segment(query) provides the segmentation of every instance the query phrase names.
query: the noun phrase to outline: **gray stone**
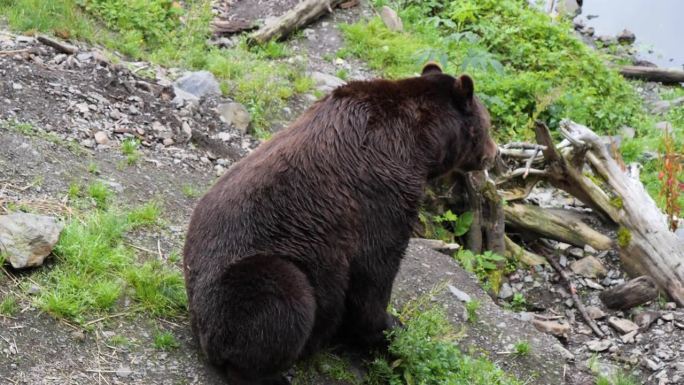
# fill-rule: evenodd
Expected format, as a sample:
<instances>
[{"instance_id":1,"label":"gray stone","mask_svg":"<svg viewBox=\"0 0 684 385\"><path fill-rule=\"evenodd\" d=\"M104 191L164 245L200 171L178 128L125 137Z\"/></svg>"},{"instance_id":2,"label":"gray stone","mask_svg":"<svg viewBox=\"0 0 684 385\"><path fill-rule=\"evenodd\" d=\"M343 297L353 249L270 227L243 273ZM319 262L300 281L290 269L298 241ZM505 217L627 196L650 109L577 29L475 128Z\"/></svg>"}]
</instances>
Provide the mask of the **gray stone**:
<instances>
[{"instance_id":1,"label":"gray stone","mask_svg":"<svg viewBox=\"0 0 684 385\"><path fill-rule=\"evenodd\" d=\"M172 102L176 108L180 108L187 104L193 105L199 103L199 98L196 96L181 89L177 87L174 87L174 94L175 96Z\"/></svg>"},{"instance_id":2,"label":"gray stone","mask_svg":"<svg viewBox=\"0 0 684 385\"><path fill-rule=\"evenodd\" d=\"M462 291L451 285L448 285L448 288L451 293L462 302L470 302L471 300L471 296L466 293Z\"/></svg>"},{"instance_id":3,"label":"gray stone","mask_svg":"<svg viewBox=\"0 0 684 385\"><path fill-rule=\"evenodd\" d=\"M633 44L636 39L636 37L634 33L626 29L625 29L617 35L617 39L619 43L626 44Z\"/></svg>"},{"instance_id":4,"label":"gray stone","mask_svg":"<svg viewBox=\"0 0 684 385\"><path fill-rule=\"evenodd\" d=\"M535 327L539 331L553 335L559 337L567 338L571 330L570 325L566 323L561 323L557 321L547 321L534 319L532 322Z\"/></svg>"},{"instance_id":5,"label":"gray stone","mask_svg":"<svg viewBox=\"0 0 684 385\"><path fill-rule=\"evenodd\" d=\"M7 259L15 269L42 265L43 261L51 252L56 243L63 228L63 224L51 217L25 213L16 213L0 216L0 252L6 255Z\"/></svg>"},{"instance_id":6,"label":"gray stone","mask_svg":"<svg viewBox=\"0 0 684 385\"><path fill-rule=\"evenodd\" d=\"M635 342L635 337L638 332L637 330L634 330L630 332L625 334L620 337L621 341L625 344L630 344Z\"/></svg>"},{"instance_id":7,"label":"gray stone","mask_svg":"<svg viewBox=\"0 0 684 385\"><path fill-rule=\"evenodd\" d=\"M242 133L246 133L249 125L251 121L251 117L247 109L242 104L235 102L220 104L217 108L221 120L226 123L231 125Z\"/></svg>"},{"instance_id":8,"label":"gray stone","mask_svg":"<svg viewBox=\"0 0 684 385\"><path fill-rule=\"evenodd\" d=\"M626 334L639 329L639 326L630 320L616 317L610 317L608 320L608 324L622 334Z\"/></svg>"},{"instance_id":9,"label":"gray stone","mask_svg":"<svg viewBox=\"0 0 684 385\"><path fill-rule=\"evenodd\" d=\"M663 131L668 130L668 131L672 131L672 124L666 121L662 121L655 124L655 128L656 128Z\"/></svg>"},{"instance_id":10,"label":"gray stone","mask_svg":"<svg viewBox=\"0 0 684 385\"><path fill-rule=\"evenodd\" d=\"M586 343L587 346L590 351L595 352L602 352L607 350L611 347L612 343L611 341L606 339L607 340L593 340Z\"/></svg>"},{"instance_id":11,"label":"gray stone","mask_svg":"<svg viewBox=\"0 0 684 385\"><path fill-rule=\"evenodd\" d=\"M602 35L598 36L597 40L607 45L615 43L616 39L612 36L608 35Z\"/></svg>"},{"instance_id":12,"label":"gray stone","mask_svg":"<svg viewBox=\"0 0 684 385\"><path fill-rule=\"evenodd\" d=\"M105 145L109 143L109 139L107 133L103 131L99 131L94 134L94 138L96 143L101 145Z\"/></svg>"},{"instance_id":13,"label":"gray stone","mask_svg":"<svg viewBox=\"0 0 684 385\"><path fill-rule=\"evenodd\" d=\"M176 81L174 85L178 88L199 98L212 95L221 95L220 85L214 75L208 71L199 71L195 72L191 72L187 73Z\"/></svg>"},{"instance_id":14,"label":"gray stone","mask_svg":"<svg viewBox=\"0 0 684 385\"><path fill-rule=\"evenodd\" d=\"M636 131L635 128L627 126L623 126L620 131L621 136L625 139L633 139L635 136Z\"/></svg>"},{"instance_id":15,"label":"gray stone","mask_svg":"<svg viewBox=\"0 0 684 385\"><path fill-rule=\"evenodd\" d=\"M606 314L606 313L602 311L603 310L596 306L587 306L586 309L588 315L593 319L600 319L605 318Z\"/></svg>"},{"instance_id":16,"label":"gray stone","mask_svg":"<svg viewBox=\"0 0 684 385\"><path fill-rule=\"evenodd\" d=\"M503 283L501 286L498 296L501 299L507 299L513 297L514 293L512 288L510 284L508 283Z\"/></svg>"},{"instance_id":17,"label":"gray stone","mask_svg":"<svg viewBox=\"0 0 684 385\"><path fill-rule=\"evenodd\" d=\"M384 23L390 31L398 32L403 30L403 24L400 18L394 10L387 6L383 6L381 13L381 17Z\"/></svg>"},{"instance_id":18,"label":"gray stone","mask_svg":"<svg viewBox=\"0 0 684 385\"><path fill-rule=\"evenodd\" d=\"M121 378L128 378L133 372L130 368L126 367L119 367L116 371L116 375Z\"/></svg>"},{"instance_id":19,"label":"gray stone","mask_svg":"<svg viewBox=\"0 0 684 385\"><path fill-rule=\"evenodd\" d=\"M643 330L648 329L652 323L659 319L660 315L658 312L649 311L645 311L636 315L634 318L635 323Z\"/></svg>"},{"instance_id":20,"label":"gray stone","mask_svg":"<svg viewBox=\"0 0 684 385\"><path fill-rule=\"evenodd\" d=\"M317 91L318 90L325 93L330 92L336 88L345 84L345 81L335 76L321 72L315 71L310 74L310 77L314 80Z\"/></svg>"},{"instance_id":21,"label":"gray stone","mask_svg":"<svg viewBox=\"0 0 684 385\"><path fill-rule=\"evenodd\" d=\"M587 278L596 278L605 276L607 274L607 270L599 260L593 256L588 256L580 260L573 262L570 266L572 271L576 274L583 276Z\"/></svg>"}]
</instances>

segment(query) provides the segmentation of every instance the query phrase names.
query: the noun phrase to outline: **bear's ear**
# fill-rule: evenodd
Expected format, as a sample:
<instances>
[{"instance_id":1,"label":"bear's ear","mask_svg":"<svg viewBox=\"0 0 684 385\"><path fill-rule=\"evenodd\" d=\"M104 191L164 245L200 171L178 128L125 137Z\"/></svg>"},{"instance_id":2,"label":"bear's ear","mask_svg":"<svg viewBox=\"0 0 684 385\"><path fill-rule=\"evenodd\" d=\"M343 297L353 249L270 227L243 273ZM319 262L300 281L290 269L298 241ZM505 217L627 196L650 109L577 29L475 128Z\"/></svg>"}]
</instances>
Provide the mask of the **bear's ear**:
<instances>
[{"instance_id":1,"label":"bear's ear","mask_svg":"<svg viewBox=\"0 0 684 385\"><path fill-rule=\"evenodd\" d=\"M468 102L473 99L474 93L474 83L471 77L467 75L462 75L458 78L457 78L454 84L454 89L456 97L460 100Z\"/></svg>"},{"instance_id":2,"label":"bear's ear","mask_svg":"<svg viewBox=\"0 0 684 385\"><path fill-rule=\"evenodd\" d=\"M442 70L440 66L436 63L431 61L431 62L426 63L423 68L421 75L440 74L442 73Z\"/></svg>"}]
</instances>

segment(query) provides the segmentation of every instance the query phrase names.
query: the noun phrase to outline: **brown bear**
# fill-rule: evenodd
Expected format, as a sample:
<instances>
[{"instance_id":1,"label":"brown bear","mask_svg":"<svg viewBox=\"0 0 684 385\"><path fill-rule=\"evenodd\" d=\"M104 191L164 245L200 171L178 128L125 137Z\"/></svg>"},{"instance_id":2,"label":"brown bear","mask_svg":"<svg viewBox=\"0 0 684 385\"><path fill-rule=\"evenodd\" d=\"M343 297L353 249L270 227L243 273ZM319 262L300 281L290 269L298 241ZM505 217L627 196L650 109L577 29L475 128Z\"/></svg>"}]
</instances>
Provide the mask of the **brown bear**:
<instances>
[{"instance_id":1,"label":"brown bear","mask_svg":"<svg viewBox=\"0 0 684 385\"><path fill-rule=\"evenodd\" d=\"M381 348L386 342L384 332L394 324L386 312L394 279L415 224L427 181L453 170L469 171L483 168L494 159L497 149L489 134L489 114L474 94L473 81L466 74L457 78L444 74L436 64L427 64L421 76L396 81L382 80L348 82L317 102L297 120L227 171L199 202L192 216L184 249L184 268L192 327L203 353L211 363L227 372L232 384L288 384L281 374L299 359L317 351L336 337L363 346Z\"/></svg>"}]
</instances>

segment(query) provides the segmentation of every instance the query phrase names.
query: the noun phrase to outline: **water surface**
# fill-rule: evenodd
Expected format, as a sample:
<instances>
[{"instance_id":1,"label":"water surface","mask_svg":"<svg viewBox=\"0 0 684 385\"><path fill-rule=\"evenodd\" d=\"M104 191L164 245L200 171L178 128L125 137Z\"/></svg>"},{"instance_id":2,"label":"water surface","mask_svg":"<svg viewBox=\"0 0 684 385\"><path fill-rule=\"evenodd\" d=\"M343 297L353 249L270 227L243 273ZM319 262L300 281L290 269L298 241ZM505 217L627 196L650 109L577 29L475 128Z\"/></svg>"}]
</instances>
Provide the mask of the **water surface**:
<instances>
[{"instance_id":1,"label":"water surface","mask_svg":"<svg viewBox=\"0 0 684 385\"><path fill-rule=\"evenodd\" d=\"M684 68L684 0L584 0L581 17L586 19L592 15L599 17L589 19L587 25L594 27L597 35L617 35L625 28L635 33L636 37L635 45L640 51L639 57L665 67Z\"/></svg>"}]
</instances>

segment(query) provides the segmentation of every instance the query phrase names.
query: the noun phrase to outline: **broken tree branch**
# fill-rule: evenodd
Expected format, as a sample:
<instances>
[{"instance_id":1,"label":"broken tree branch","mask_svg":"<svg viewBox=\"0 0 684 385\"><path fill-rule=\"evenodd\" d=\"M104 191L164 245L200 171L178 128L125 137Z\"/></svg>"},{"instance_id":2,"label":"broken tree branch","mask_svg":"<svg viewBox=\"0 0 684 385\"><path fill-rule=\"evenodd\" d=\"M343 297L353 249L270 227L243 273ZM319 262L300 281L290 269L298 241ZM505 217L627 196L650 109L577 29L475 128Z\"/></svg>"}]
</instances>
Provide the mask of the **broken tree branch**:
<instances>
[{"instance_id":1,"label":"broken tree branch","mask_svg":"<svg viewBox=\"0 0 684 385\"><path fill-rule=\"evenodd\" d=\"M315 20L326 12L332 12L332 8L337 6L345 0L304 0L292 9L279 17L267 22L264 26L249 35L249 42L252 44L262 44L273 39L278 40L285 38L291 33Z\"/></svg>"},{"instance_id":2,"label":"broken tree branch","mask_svg":"<svg viewBox=\"0 0 684 385\"><path fill-rule=\"evenodd\" d=\"M537 206L521 204L512 204L504 207L506 222L516 227L524 229L541 235L545 237L574 245L579 247L583 247L587 244L598 250L603 250L610 249L614 242L608 237L594 230L573 215L563 215L557 210L549 210L541 208Z\"/></svg>"},{"instance_id":3,"label":"broken tree branch","mask_svg":"<svg viewBox=\"0 0 684 385\"><path fill-rule=\"evenodd\" d=\"M674 301L684 307L684 242L668 229L665 217L640 182L627 176L609 153L606 147L595 133L585 126L566 120L561 123L560 129L563 136L575 143L574 152L578 152L580 146L590 151L588 158L594 168L612 189L617 198L617 204L611 203L606 194L592 182L590 188L601 191L601 197L585 202L603 211L621 227L618 233L618 243L621 259L627 270L633 275L648 275L654 280L660 289L668 293ZM584 194L584 198L597 198L589 194ZM580 173L576 168L571 178ZM569 180L574 183L578 180Z\"/></svg>"},{"instance_id":4,"label":"broken tree branch","mask_svg":"<svg viewBox=\"0 0 684 385\"><path fill-rule=\"evenodd\" d=\"M61 42L55 39L45 36L37 36L37 40L42 43L53 48L59 52L65 54L72 55L78 53L79 51L78 47L64 42Z\"/></svg>"},{"instance_id":5,"label":"broken tree branch","mask_svg":"<svg viewBox=\"0 0 684 385\"><path fill-rule=\"evenodd\" d=\"M602 292L599 296L601 300L607 307L612 309L627 310L654 300L658 297L658 288L654 281L649 276L641 276Z\"/></svg>"},{"instance_id":6,"label":"broken tree branch","mask_svg":"<svg viewBox=\"0 0 684 385\"><path fill-rule=\"evenodd\" d=\"M676 69L659 68L640 66L624 66L619 69L619 71L624 77L628 78L639 79L654 82L660 82L668 84L684 82L684 71Z\"/></svg>"},{"instance_id":7,"label":"broken tree branch","mask_svg":"<svg viewBox=\"0 0 684 385\"><path fill-rule=\"evenodd\" d=\"M585 307L578 294L575 286L569 278L567 274L553 256L549 253L545 257L551 265L558 273L567 285L571 294L575 306L584 320L596 335L600 338L604 337L603 333L592 318L588 314Z\"/></svg>"}]
</instances>

